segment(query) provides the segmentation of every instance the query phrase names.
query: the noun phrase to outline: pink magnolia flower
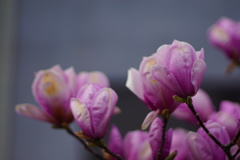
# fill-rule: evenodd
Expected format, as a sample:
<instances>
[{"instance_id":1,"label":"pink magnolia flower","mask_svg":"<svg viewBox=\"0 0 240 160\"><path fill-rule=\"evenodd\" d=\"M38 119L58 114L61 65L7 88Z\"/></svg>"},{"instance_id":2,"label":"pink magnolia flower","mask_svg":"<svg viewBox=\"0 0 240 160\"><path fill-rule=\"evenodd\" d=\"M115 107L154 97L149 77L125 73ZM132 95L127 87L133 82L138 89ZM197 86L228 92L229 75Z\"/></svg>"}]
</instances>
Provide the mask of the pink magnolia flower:
<instances>
[{"instance_id":1,"label":"pink magnolia flower","mask_svg":"<svg viewBox=\"0 0 240 160\"><path fill-rule=\"evenodd\" d=\"M75 80L76 75L74 70L72 67L68 69L63 71L59 65L56 65L51 68L46 70L42 70L36 73L36 76L33 82L32 87L32 91L34 96L36 100L42 108L42 110L34 105L30 104L20 104L16 106L16 110L19 114L35 119L48 122L57 125L61 125L61 123L70 123L73 119L69 104L71 96L75 96L76 90L75 92L76 78Z\"/></svg>"},{"instance_id":2,"label":"pink magnolia flower","mask_svg":"<svg viewBox=\"0 0 240 160\"><path fill-rule=\"evenodd\" d=\"M156 59L155 67L154 65L152 72L154 78L168 89L172 91L176 95L182 98L185 98L189 96L194 96L197 92L201 84L205 70L206 70L206 65L204 61L204 52L202 48L198 53L190 44L185 42L181 42L176 40L175 39L171 45L163 45L159 47L155 55Z\"/></svg>"},{"instance_id":3,"label":"pink magnolia flower","mask_svg":"<svg viewBox=\"0 0 240 160\"><path fill-rule=\"evenodd\" d=\"M225 127L218 123L217 122L207 121L205 124L206 127L218 141L224 145L228 144L230 141L229 135L228 134L225 128ZM203 137L208 144L211 149L211 152L213 159L224 160L226 159L226 156L222 149L216 144L202 128L199 128L197 132L197 133Z\"/></svg>"},{"instance_id":4,"label":"pink magnolia flower","mask_svg":"<svg viewBox=\"0 0 240 160\"><path fill-rule=\"evenodd\" d=\"M169 113L173 112L177 106L179 104L173 100L173 93L158 82L156 80L152 75L152 67L157 63L155 54L152 54L154 55L148 57L144 57L140 65L139 70L132 68L128 70L128 78L126 84L127 87L140 99L153 111L160 110L160 114L164 109L167 109Z\"/></svg>"},{"instance_id":5,"label":"pink magnolia flower","mask_svg":"<svg viewBox=\"0 0 240 160\"><path fill-rule=\"evenodd\" d=\"M228 58L238 60L240 57L240 23L231 19L226 17L222 17L214 24L210 27L208 32L208 36L210 43L223 51L225 51L224 52Z\"/></svg>"},{"instance_id":6,"label":"pink magnolia flower","mask_svg":"<svg viewBox=\"0 0 240 160\"><path fill-rule=\"evenodd\" d=\"M78 93L77 98L72 98L70 104L70 105L74 118L75 119L85 135L88 137L95 139L100 139L104 137L106 133L110 119L112 115L118 99L118 97L114 90L110 88L106 88L101 86L97 84L86 84L86 85L82 87Z\"/></svg>"},{"instance_id":7,"label":"pink magnolia flower","mask_svg":"<svg viewBox=\"0 0 240 160\"><path fill-rule=\"evenodd\" d=\"M199 113L199 115L202 121L205 122L208 120L209 115L213 113L214 111L214 106L209 96L204 90L200 89L199 90L196 95L192 97L193 105L197 113ZM181 103L176 109L173 113L172 115L180 119L190 122L194 124L197 124L197 120L196 118L188 107L185 103Z\"/></svg>"},{"instance_id":8,"label":"pink magnolia flower","mask_svg":"<svg viewBox=\"0 0 240 160\"><path fill-rule=\"evenodd\" d=\"M222 101L220 105L220 109L219 112L214 113L210 115L209 120L211 120L217 122L225 127L231 139L233 139L237 133L240 128L240 123L239 125L240 119L240 105L236 103L228 101Z\"/></svg>"}]
</instances>

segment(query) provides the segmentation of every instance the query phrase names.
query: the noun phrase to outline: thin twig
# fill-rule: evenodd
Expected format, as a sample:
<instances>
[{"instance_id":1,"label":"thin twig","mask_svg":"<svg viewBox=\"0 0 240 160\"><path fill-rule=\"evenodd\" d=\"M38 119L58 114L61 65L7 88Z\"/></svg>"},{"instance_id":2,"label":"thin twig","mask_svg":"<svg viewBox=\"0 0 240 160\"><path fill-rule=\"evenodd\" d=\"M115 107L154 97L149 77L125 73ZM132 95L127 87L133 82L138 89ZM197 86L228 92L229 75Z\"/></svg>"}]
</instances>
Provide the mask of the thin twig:
<instances>
[{"instance_id":1,"label":"thin twig","mask_svg":"<svg viewBox=\"0 0 240 160\"><path fill-rule=\"evenodd\" d=\"M105 152L109 154L113 157L119 160L122 160L122 158L118 155L114 153L102 142L101 142L98 144L100 148L102 148Z\"/></svg>"},{"instance_id":2,"label":"thin twig","mask_svg":"<svg viewBox=\"0 0 240 160\"><path fill-rule=\"evenodd\" d=\"M68 133L74 137L80 142L84 145L85 149L87 150L92 154L99 159L104 160L106 160L104 158L93 150L86 144L84 140L79 137L70 129L69 125L62 125L62 126Z\"/></svg>"},{"instance_id":3,"label":"thin twig","mask_svg":"<svg viewBox=\"0 0 240 160\"><path fill-rule=\"evenodd\" d=\"M236 144L238 139L240 138L240 131L239 129L236 135L229 144L228 144L225 146L230 148Z\"/></svg>"},{"instance_id":4,"label":"thin twig","mask_svg":"<svg viewBox=\"0 0 240 160\"><path fill-rule=\"evenodd\" d=\"M238 148L238 149L234 155L233 154L233 159L237 158L236 157L240 152L240 148Z\"/></svg>"},{"instance_id":5,"label":"thin twig","mask_svg":"<svg viewBox=\"0 0 240 160\"><path fill-rule=\"evenodd\" d=\"M194 106L193 106L191 97L188 97L186 103L187 104L189 108L195 116L197 118L198 122L198 123L211 139L224 151L226 155L229 159L230 160L232 160L232 156L230 152L230 149L228 149L218 141L206 127L201 119L199 115L194 108Z\"/></svg>"},{"instance_id":6,"label":"thin twig","mask_svg":"<svg viewBox=\"0 0 240 160\"><path fill-rule=\"evenodd\" d=\"M161 158L162 150L163 150L166 138L166 130L169 118L169 116L165 116L167 117L163 117L163 121L164 121L162 129L162 136L161 145L159 151L158 150L157 160L160 160Z\"/></svg>"}]
</instances>

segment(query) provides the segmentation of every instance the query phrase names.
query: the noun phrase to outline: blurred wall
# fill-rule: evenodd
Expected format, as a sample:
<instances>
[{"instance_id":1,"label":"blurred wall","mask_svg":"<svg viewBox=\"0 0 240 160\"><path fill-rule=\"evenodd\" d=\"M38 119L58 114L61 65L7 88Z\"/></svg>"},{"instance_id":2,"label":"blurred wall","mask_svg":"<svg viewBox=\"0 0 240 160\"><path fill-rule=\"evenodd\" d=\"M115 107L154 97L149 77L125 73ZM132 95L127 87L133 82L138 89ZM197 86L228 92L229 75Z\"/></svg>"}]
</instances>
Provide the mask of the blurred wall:
<instances>
[{"instance_id":1,"label":"blurred wall","mask_svg":"<svg viewBox=\"0 0 240 160\"><path fill-rule=\"evenodd\" d=\"M112 86L116 90L119 95L119 102L118 106L122 108L123 112L122 114L113 118L113 122L117 124L124 134L128 130L138 129L142 121L149 110L125 87L125 83L127 75L127 70L131 67L138 68L141 60L143 56L148 56L155 52L160 45L165 44L170 44L174 39L189 42L197 51L204 47L207 66L207 70L204 79L203 88L209 92L217 106L221 99L228 99L238 101L240 91L239 80L239 70L234 71L231 75L226 76L224 72L229 62L220 51L214 48L208 43L207 36L207 30L209 26L215 22L222 16L226 16L236 20L240 20L240 10L239 12L240 1L231 1L231 4L228 0L210 1L206 0L198 1L185 0L153 1L84 1L70 0L66 1L60 0L20 0L17 7L16 20L17 24L16 35L17 48L15 52L17 60L15 70L15 77L14 100L14 104L23 103L27 102L36 104L31 93L31 84L34 77L33 73L41 69L45 69L57 64L59 64L66 68L70 66L74 66L77 72L82 71L100 70L104 72L109 76ZM69 159L73 160L78 159L90 159L89 156L75 140L63 131L51 129L50 125L25 118L14 113L14 117L13 136L14 143L11 150L13 154L13 160L36 160ZM179 124L173 120L172 125ZM12 105L11 112L15 113Z\"/></svg>"},{"instance_id":2,"label":"blurred wall","mask_svg":"<svg viewBox=\"0 0 240 160\"><path fill-rule=\"evenodd\" d=\"M13 133L12 135L14 121L13 123L15 115L12 110L12 106L14 105L15 101L15 94L13 94L14 85L15 85L14 77L15 66L16 68L15 61L15 45L16 47L15 40L15 26L16 18L15 20L16 5L14 4L14 0L6 0L0 1L0 159L4 160L5 159L12 159L12 154L11 152L13 144Z\"/></svg>"}]
</instances>

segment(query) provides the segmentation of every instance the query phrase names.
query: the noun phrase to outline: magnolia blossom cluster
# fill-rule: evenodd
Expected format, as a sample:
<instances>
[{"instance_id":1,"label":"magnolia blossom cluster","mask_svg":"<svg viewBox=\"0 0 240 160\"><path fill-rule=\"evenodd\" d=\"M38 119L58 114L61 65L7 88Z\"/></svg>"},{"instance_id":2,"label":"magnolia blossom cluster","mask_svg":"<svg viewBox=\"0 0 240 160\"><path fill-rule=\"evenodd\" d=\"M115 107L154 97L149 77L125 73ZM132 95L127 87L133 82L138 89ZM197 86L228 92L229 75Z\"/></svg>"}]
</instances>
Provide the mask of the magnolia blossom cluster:
<instances>
[{"instance_id":1,"label":"magnolia blossom cluster","mask_svg":"<svg viewBox=\"0 0 240 160\"><path fill-rule=\"evenodd\" d=\"M54 127L64 128L82 142L88 150L100 159L111 160L119 159L130 160L214 160L219 160L234 159L238 158L240 143L240 105L230 101L222 101L218 111L216 111L211 99L207 93L200 88L206 68L206 64L204 60L204 50L197 51L188 43L175 40L170 44L160 46L155 53L143 59L138 70L133 68L129 69L126 85L151 111L146 117L142 125L142 130L129 131L123 138L117 126L112 126L109 135L108 146L102 141L107 132L110 119L113 115L120 112L120 109L116 106L118 99L116 92L109 87L109 81L105 74L97 71L93 72L81 72L77 74L72 67L68 69L64 70L58 65L46 70L42 70L36 73L32 86L32 92L41 109L32 104L20 104L16 106L16 111L20 114L35 119L51 123ZM238 59L240 52L240 34L239 23L226 18L222 18L214 25L209 30L209 40L216 46L220 48L232 59ZM201 125L196 131L188 131L182 128L167 129L167 122L171 115L193 125ZM82 130L76 134L69 129L69 125L74 119ZM103 154L100 155L90 148L94 146L102 148ZM149 131L143 131L149 127Z\"/></svg>"},{"instance_id":2,"label":"magnolia blossom cluster","mask_svg":"<svg viewBox=\"0 0 240 160\"><path fill-rule=\"evenodd\" d=\"M32 91L34 96L36 100L42 108L42 109L31 104L20 104L16 106L16 111L20 114L35 119L48 122L52 124L57 127L60 127L64 124L69 124L75 119L79 125L86 136L93 138L102 138L105 136L110 119L110 118L117 110L116 105L118 98L117 94L109 87L109 81L105 74L97 71L93 72L82 72L78 74L71 68L64 70L58 65L46 70L42 70L36 73L34 81L32 85Z\"/></svg>"}]
</instances>

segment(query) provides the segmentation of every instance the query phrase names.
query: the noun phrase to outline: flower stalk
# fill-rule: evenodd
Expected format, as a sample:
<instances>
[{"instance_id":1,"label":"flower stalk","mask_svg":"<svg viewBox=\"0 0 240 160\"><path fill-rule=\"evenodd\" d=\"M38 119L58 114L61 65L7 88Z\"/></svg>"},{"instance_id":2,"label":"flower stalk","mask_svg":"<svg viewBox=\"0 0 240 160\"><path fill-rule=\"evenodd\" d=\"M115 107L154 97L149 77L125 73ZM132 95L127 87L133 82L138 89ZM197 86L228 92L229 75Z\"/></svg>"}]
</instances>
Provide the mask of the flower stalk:
<instances>
[{"instance_id":1,"label":"flower stalk","mask_svg":"<svg viewBox=\"0 0 240 160\"><path fill-rule=\"evenodd\" d=\"M164 110L162 113L163 119L162 134L161 140L162 139L161 141L161 145L159 151L158 150L157 160L160 160L161 158L162 151L164 146L164 144L166 140L166 130L167 126L170 116L169 112L167 111L169 110Z\"/></svg>"},{"instance_id":2,"label":"flower stalk","mask_svg":"<svg viewBox=\"0 0 240 160\"><path fill-rule=\"evenodd\" d=\"M229 160L232 160L233 158L230 152L230 148L232 147L227 147L228 145L225 146L214 137L214 136L206 127L201 119L199 115L194 108L193 104L192 103L192 99L189 95L189 98L188 96L185 103L188 105L189 108L195 116L198 122L198 123L211 139L224 151Z\"/></svg>"},{"instance_id":3,"label":"flower stalk","mask_svg":"<svg viewBox=\"0 0 240 160\"><path fill-rule=\"evenodd\" d=\"M68 124L63 124L59 127L56 128L60 128L64 129L71 135L75 138L81 143L82 143L85 149L87 150L93 155L97 158L103 160L105 160L103 157L90 148L85 142L85 141L75 134L71 129Z\"/></svg>"},{"instance_id":4,"label":"flower stalk","mask_svg":"<svg viewBox=\"0 0 240 160\"><path fill-rule=\"evenodd\" d=\"M107 153L113 157L119 160L122 160L122 158L118 155L112 152L102 140L99 140L99 142L98 140L96 144L101 148Z\"/></svg>"}]
</instances>

